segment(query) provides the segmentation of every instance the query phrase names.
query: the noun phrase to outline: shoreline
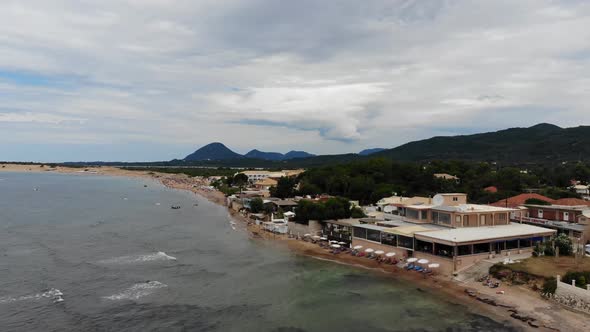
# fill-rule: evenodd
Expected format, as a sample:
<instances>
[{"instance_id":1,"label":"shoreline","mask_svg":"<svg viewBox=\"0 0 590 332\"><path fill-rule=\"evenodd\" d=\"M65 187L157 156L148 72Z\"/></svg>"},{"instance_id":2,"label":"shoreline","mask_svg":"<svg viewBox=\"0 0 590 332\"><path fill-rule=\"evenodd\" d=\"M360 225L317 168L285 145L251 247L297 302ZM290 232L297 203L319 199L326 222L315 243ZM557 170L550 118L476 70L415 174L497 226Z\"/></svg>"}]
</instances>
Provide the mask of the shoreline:
<instances>
[{"instance_id":1,"label":"shoreline","mask_svg":"<svg viewBox=\"0 0 590 332\"><path fill-rule=\"evenodd\" d=\"M227 208L225 195L217 190L204 189L208 184L204 179L190 177L184 174L160 173L136 170L131 171L113 167L91 167L85 168L59 167L52 169L38 165L0 164L0 171L26 173L51 172L65 174L81 175L118 176L153 180L169 188L189 191L215 204L225 207L230 217L243 224L251 237L260 240L272 240L286 246L293 253L325 261L364 269L413 284L420 291L434 291L451 303L461 304L471 313L485 316L502 324L526 331L581 331L590 329L590 319L582 314L572 312L556 304L543 299L539 294L519 286L504 286L500 289L490 289L476 282L461 283L441 275L426 277L411 271L406 271L392 265L382 265L373 260L344 254L335 255L314 244L280 235L271 234L257 226L240 213ZM520 315L535 318L537 327L510 316L514 310ZM504 290L506 295L494 294L498 290ZM493 300L492 304L481 300Z\"/></svg>"}]
</instances>

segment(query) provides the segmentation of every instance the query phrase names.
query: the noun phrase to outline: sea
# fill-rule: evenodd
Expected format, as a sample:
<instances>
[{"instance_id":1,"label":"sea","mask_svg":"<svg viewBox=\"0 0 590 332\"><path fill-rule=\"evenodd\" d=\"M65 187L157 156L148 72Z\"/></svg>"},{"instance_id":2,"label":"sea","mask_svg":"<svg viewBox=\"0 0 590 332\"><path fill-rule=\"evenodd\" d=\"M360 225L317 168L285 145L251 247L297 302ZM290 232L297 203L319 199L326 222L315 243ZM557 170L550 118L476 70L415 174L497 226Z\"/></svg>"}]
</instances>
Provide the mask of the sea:
<instances>
[{"instance_id":1,"label":"sea","mask_svg":"<svg viewBox=\"0 0 590 332\"><path fill-rule=\"evenodd\" d=\"M0 331L294 331L514 331L506 322L497 322L431 291L419 289L411 283L371 271L298 255L279 243L251 237L242 224L234 222L225 209L189 192L170 189L148 179L79 174L33 173L7 173L0 173ZM170 209L178 204L181 209Z\"/></svg>"}]
</instances>

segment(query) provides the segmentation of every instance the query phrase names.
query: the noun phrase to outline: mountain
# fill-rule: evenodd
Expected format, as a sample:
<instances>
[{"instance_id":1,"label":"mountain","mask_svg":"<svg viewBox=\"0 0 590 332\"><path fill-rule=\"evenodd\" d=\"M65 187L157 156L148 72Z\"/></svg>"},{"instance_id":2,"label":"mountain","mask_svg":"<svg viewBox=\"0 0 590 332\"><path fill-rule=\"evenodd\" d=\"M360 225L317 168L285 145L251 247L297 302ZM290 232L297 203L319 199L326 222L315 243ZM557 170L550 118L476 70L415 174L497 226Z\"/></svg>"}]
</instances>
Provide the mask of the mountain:
<instances>
[{"instance_id":1,"label":"mountain","mask_svg":"<svg viewBox=\"0 0 590 332\"><path fill-rule=\"evenodd\" d=\"M370 149L366 149L359 152L358 154L362 156L366 156L379 152L386 150L387 149L381 148L374 148Z\"/></svg>"},{"instance_id":2,"label":"mountain","mask_svg":"<svg viewBox=\"0 0 590 332\"><path fill-rule=\"evenodd\" d=\"M254 149L243 156L247 158L259 159L275 161L279 161L284 159L285 157L282 153L272 152L263 152L256 149Z\"/></svg>"},{"instance_id":3,"label":"mountain","mask_svg":"<svg viewBox=\"0 0 590 332\"><path fill-rule=\"evenodd\" d=\"M218 160L224 160L244 158L239 154L234 152L228 148L223 144L218 142L214 142L204 146L193 153L185 157L183 161L195 161Z\"/></svg>"},{"instance_id":4,"label":"mountain","mask_svg":"<svg viewBox=\"0 0 590 332\"><path fill-rule=\"evenodd\" d=\"M304 158L315 157L315 155L313 154L308 153L304 151L290 151L284 155L284 160L295 159L300 158Z\"/></svg>"},{"instance_id":5,"label":"mountain","mask_svg":"<svg viewBox=\"0 0 590 332\"><path fill-rule=\"evenodd\" d=\"M513 128L492 132L478 134L443 137L437 137L408 143L395 148L375 153L371 157L383 157L397 160L412 161L445 160L498 161L508 163L530 164L535 163L551 163L569 161L588 160L590 156L590 126L582 126L571 128L563 128L550 124L543 123L527 128Z\"/></svg>"}]
</instances>

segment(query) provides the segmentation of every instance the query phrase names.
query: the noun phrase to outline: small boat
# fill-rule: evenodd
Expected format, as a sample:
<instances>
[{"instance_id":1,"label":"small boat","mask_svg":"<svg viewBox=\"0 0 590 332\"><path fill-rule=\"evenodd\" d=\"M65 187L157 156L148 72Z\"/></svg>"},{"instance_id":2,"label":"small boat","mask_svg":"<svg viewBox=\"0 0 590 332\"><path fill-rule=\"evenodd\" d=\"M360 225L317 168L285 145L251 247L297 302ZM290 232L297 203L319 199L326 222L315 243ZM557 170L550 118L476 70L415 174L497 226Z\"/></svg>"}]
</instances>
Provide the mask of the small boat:
<instances>
[{"instance_id":1,"label":"small boat","mask_svg":"<svg viewBox=\"0 0 590 332\"><path fill-rule=\"evenodd\" d=\"M179 205L173 205L172 204L171 209L179 209L182 207Z\"/></svg>"}]
</instances>

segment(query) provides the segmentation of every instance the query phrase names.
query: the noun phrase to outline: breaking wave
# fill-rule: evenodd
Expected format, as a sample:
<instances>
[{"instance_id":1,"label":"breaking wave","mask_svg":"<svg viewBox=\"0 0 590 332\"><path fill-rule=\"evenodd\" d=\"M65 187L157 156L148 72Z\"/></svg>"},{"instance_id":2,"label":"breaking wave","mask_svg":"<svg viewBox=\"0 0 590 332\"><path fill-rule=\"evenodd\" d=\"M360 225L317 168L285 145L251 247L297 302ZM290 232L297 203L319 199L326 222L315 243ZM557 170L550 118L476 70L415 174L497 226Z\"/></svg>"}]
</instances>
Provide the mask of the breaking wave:
<instances>
[{"instance_id":1,"label":"breaking wave","mask_svg":"<svg viewBox=\"0 0 590 332\"><path fill-rule=\"evenodd\" d=\"M43 299L49 299L56 303L64 301L63 294L59 289L52 288L42 293L39 293L30 295L26 295L18 297L0 297L0 304L4 304L23 301L37 301Z\"/></svg>"},{"instance_id":2,"label":"breaking wave","mask_svg":"<svg viewBox=\"0 0 590 332\"><path fill-rule=\"evenodd\" d=\"M120 293L109 296L102 297L105 299L110 300L136 300L145 296L151 295L158 289L168 287L167 285L157 281L147 281L149 282L134 284L129 288Z\"/></svg>"},{"instance_id":3,"label":"breaking wave","mask_svg":"<svg viewBox=\"0 0 590 332\"><path fill-rule=\"evenodd\" d=\"M107 259L99 261L98 263L103 264L132 264L146 262L158 261L177 260L175 257L168 255L164 252L160 252L144 255L138 255L124 256Z\"/></svg>"}]
</instances>

